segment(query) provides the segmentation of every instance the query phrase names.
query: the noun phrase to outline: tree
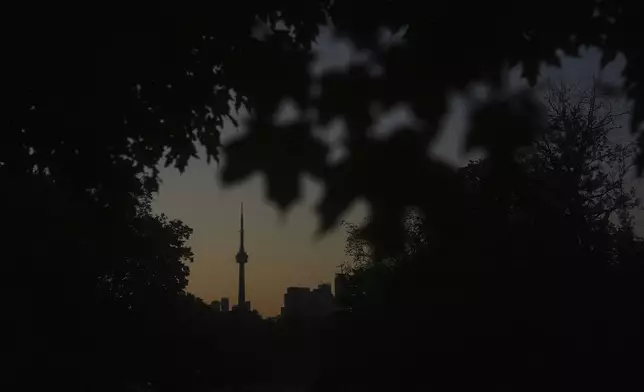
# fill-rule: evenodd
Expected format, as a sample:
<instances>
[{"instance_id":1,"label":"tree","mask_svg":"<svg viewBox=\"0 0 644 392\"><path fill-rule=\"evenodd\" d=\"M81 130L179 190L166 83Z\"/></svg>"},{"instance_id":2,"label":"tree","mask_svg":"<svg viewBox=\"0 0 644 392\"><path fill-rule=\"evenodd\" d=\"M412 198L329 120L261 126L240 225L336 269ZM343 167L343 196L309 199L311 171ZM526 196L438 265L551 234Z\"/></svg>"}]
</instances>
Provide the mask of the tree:
<instances>
[{"instance_id":1,"label":"tree","mask_svg":"<svg viewBox=\"0 0 644 392\"><path fill-rule=\"evenodd\" d=\"M282 208L298 198L298 173L308 173L324 183L326 191L319 208L323 230L332 227L339 215L355 200L363 196L373 207L372 227L382 232L381 237L393 236L406 207L416 206L429 216L437 212L430 209L439 203L429 203L433 191L426 188L427 182L450 181L444 168L427 157L426 151L436 135L438 124L446 109L448 92L455 90L467 93L467 87L473 80L488 85L493 97L471 115L472 123L467 148L482 147L499 159L510 156L517 147L529 144L532 134L540 132L538 113L529 94L507 95L503 84L505 66L523 65L524 74L534 85L541 63L558 64L557 50L575 56L580 45L596 45L604 50L603 64L613 59L616 53L623 53L629 62L626 72L630 97L638 96L637 45L627 46L630 38L616 31L632 24L637 18L631 2L603 2L599 5L579 1L565 4L541 3L536 7L518 8L505 2L486 3L475 7L453 2L433 6L430 17L410 1L369 3L369 19L343 2L334 2L327 11L337 33L370 55L371 63L351 65L346 71L335 71L321 77L319 95L303 99L300 84L294 85L288 95L298 104L300 116L290 124L279 126L271 122L272 113L265 113L263 108L254 109L248 136L228 147L223 179L228 183L239 181L256 171L264 172L269 181L268 198ZM389 140L374 140L368 131L379 115L400 103L407 104L421 124L415 130L401 129ZM348 157L337 165L326 165L324 148L305 134L313 129L325 126L339 117L347 126L344 142ZM402 44L383 43L379 34L384 27L393 33L400 32ZM444 33L459 28L477 32L476 36ZM633 131L641 121L641 109L636 109L633 119Z\"/></svg>"},{"instance_id":2,"label":"tree","mask_svg":"<svg viewBox=\"0 0 644 392\"><path fill-rule=\"evenodd\" d=\"M391 276L395 269L408 260L417 252L426 246L427 237L423 231L423 218L411 209L404 218L404 224L405 233L404 248L401 252L394 254L387 254L384 259L376 258L382 256L375 252L374 242L379 239L370 237L370 232L364 229L368 224L361 228L356 224L346 221L342 223L347 235L345 249L345 253L348 258L340 267L343 274L350 278L347 284L352 288L349 292L349 297L343 299L349 307L354 309L364 303L365 296L383 295L382 301L390 293L384 280ZM379 306L385 306L381 302Z\"/></svg>"},{"instance_id":3,"label":"tree","mask_svg":"<svg viewBox=\"0 0 644 392\"><path fill-rule=\"evenodd\" d=\"M138 205L101 205L89 196L82 198L44 173L37 172L23 177L13 176L15 189L2 195L3 206L11 208L4 221L10 229L4 239L13 246L3 253L3 274L12 278L3 285L3 323L13 340L4 353L12 358L11 376L2 380L12 387L28 388L40 382L69 387L96 388L96 380L103 379L103 388L122 387L134 369L145 363L145 342L156 336L157 320L167 311L173 299L185 289L188 267L193 255L185 244L192 231L180 222L151 214L149 198L141 198Z\"/></svg>"},{"instance_id":4,"label":"tree","mask_svg":"<svg viewBox=\"0 0 644 392\"><path fill-rule=\"evenodd\" d=\"M558 50L574 56L581 46L597 46L604 51L603 65L622 53L627 60L625 93L635 101L631 128L638 134L642 116L640 48L634 35L639 18L638 4L629 0L550 2L522 8L501 0L476 6L459 2L434 5L430 15L410 1L370 1L368 17L345 1L313 1L302 3L276 0L267 2L243 1L221 10L214 3L195 7L130 8L106 13L104 22L91 18L73 18L64 6L43 14L61 16L28 22L34 29L19 35L6 35L6 56L16 60L8 71L12 82L5 88L13 101L7 108L6 142L0 151L5 166L28 171L35 163L48 169L61 181L74 177L73 186L80 190L114 188L114 164L125 177L118 186L127 191L125 178L145 174L150 189L157 187L157 163L162 160L183 170L199 144L205 146L208 158L218 158L219 130L224 120L243 104L252 114L249 134L227 148L223 182L230 184L247 178L252 172L263 171L269 180L268 198L284 210L298 198L299 175L307 172L325 185L326 195L319 208L323 229L329 229L352 201L364 195L374 208L374 228L382 221L396 222L407 206L416 206L428 213L431 205L420 206L418 200L428 200L425 178L439 179L445 170L425 155L447 106L447 93L454 90L466 93L471 82L487 83L494 93L491 102L474 112L468 147L480 146L502 157L528 141L530 132L520 133L516 129L535 130L529 96L503 97L503 71L506 66L522 65L526 76L534 85L541 63L558 64ZM370 54L371 64L358 64L315 80L308 72L312 59L311 46L322 24L332 25L336 34L353 42L357 48ZM419 120L419 128L388 141L375 141L366 132L374 121L371 108L380 114L401 103L407 104ZM339 118L347 123L349 160L338 165L328 165L326 147L312 137L312 129ZM292 99L300 109L296 121L282 126L272 120L283 101ZM402 45L382 41L382 28L402 36ZM400 180L410 167L422 168L414 179ZM477 31L476 35L445 34L453 29ZM70 27L69 32L54 28L52 20ZM367 174L376 168L383 173L376 179ZM252 35L259 23L266 34ZM320 95L310 94L314 85L320 85ZM372 72L376 63L383 72ZM388 155L387 167L379 167ZM388 194L395 188L400 195Z\"/></svg>"},{"instance_id":5,"label":"tree","mask_svg":"<svg viewBox=\"0 0 644 392\"><path fill-rule=\"evenodd\" d=\"M616 123L624 113L616 113L612 107L609 97L599 95L596 87L576 98L572 90L562 86L553 90L546 98L550 114L548 130L535 144L535 151L526 157L526 164L533 165L533 175L543 172L551 173L553 184L547 189L557 189L563 193L560 197L582 207L588 220L607 220L621 211L629 211L639 206L633 186L628 187L628 179L633 167L632 159L635 154L634 144L611 143L609 138L614 131L621 127Z\"/></svg>"},{"instance_id":6,"label":"tree","mask_svg":"<svg viewBox=\"0 0 644 392\"><path fill-rule=\"evenodd\" d=\"M585 249L582 259L586 263L594 253L599 262L607 265L620 259L614 248L616 237L629 234L633 240L631 211L641 205L627 176L631 171L634 151L630 143L625 145L609 141L611 134L617 127L616 122L620 114L613 111L608 98L598 95L596 88L577 95L564 85L551 89L545 99L549 109L548 127L545 132L537 136L531 146L518 152L513 170L499 170L490 159L473 162L458 171L464 194L457 224L462 234L458 236L447 236L433 229L433 223L412 214L408 219L415 219L406 225L407 250L385 260L377 258L373 251L373 238L353 224L344 223L348 233L346 252L351 259L343 269L350 274L359 274L381 263L389 265L399 263L419 253L425 257L438 251L436 245L445 248L458 247L455 242L468 241L470 247L502 248L513 231L521 234L511 236L525 248L543 248L533 241L541 243L573 235L576 250ZM552 227L554 222L558 222L558 227Z\"/></svg>"},{"instance_id":7,"label":"tree","mask_svg":"<svg viewBox=\"0 0 644 392\"><path fill-rule=\"evenodd\" d=\"M639 313L644 295L636 282L641 273L642 240L633 234L629 221L630 212L638 203L626 180L630 150L608 140L616 115L593 90L577 99L568 89L554 89L546 101L551 105L548 130L517 155L514 166L501 171L490 159L473 163L458 171L466 193L459 236L437 236L432 223L421 225L421 240L416 242L414 252L401 253L396 261L373 258L367 262L363 253L355 253L369 243L369 238L360 235L355 226L348 226L348 255L357 258L353 269L348 270L354 290L352 311L359 320L385 316L389 322L378 333L386 335L407 334L428 360L442 349L452 352L451 344L467 341L466 355L488 362L469 365L459 359L460 371L474 371L472 365L494 381L497 366L510 368L512 386L521 385L528 377L535 382L546 382L546 376L588 382L590 378L572 369L566 376L561 373L560 361L577 362L575 350L586 352L583 366L596 366L611 374L624 369L627 359L623 353L639 350L641 342L627 339L638 334L643 325ZM516 365L525 359L531 366ZM611 363L602 360L607 356L613 358Z\"/></svg>"}]
</instances>

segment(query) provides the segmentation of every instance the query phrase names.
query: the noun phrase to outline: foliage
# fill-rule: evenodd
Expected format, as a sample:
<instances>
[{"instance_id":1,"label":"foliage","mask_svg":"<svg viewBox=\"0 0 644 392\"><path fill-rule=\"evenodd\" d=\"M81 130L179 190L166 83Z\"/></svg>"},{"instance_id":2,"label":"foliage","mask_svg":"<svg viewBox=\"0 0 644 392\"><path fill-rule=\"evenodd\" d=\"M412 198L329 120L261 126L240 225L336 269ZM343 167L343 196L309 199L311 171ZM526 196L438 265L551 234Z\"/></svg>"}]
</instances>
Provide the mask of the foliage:
<instances>
[{"instance_id":1,"label":"foliage","mask_svg":"<svg viewBox=\"0 0 644 392\"><path fill-rule=\"evenodd\" d=\"M11 278L2 288L4 310L2 320L13 343L5 349L12 376L5 379L11 389L36 387L39 382L73 388L87 389L99 379L107 380L102 387L118 389L137 365L134 359L143 360L144 335L159 336L156 322L187 284L188 264L192 259L192 254L186 243L192 231L181 222L152 214L149 197L140 197L136 205L130 203L102 205L91 197L76 194L48 174L36 172L19 177L15 172L10 178L15 189L2 195L4 222L10 229L4 239L13 247L3 254L3 274ZM6 171L0 170L3 179L8 180Z\"/></svg>"},{"instance_id":2,"label":"foliage","mask_svg":"<svg viewBox=\"0 0 644 392\"><path fill-rule=\"evenodd\" d=\"M385 259L378 258L374 251L374 240L366 230L347 222L342 223L347 232L346 254L351 259L342 266L345 273L358 274L381 263L392 265L414 257L419 250L435 252L435 244L457 241L495 242L494 237L505 238L499 230L515 230L520 227L530 231L538 230L535 225L539 221L547 225L559 222L566 225L533 235L522 234L514 237L532 238L542 241L570 228L575 235L598 233L614 236L621 232L632 232L632 210L641 207L629 178L632 167L631 159L634 153L632 144L619 144L609 139L617 128L616 121L621 114L614 112L608 99L599 95L595 89L575 94L571 89L562 85L551 89L546 98L549 109L548 128L536 137L529 147L516 151L512 170L498 167L491 158L473 162L457 171L465 194L454 199L466 201L461 205L443 204L442 209L453 209L462 235L449 237L441 230L432 229L436 224L414 212L408 212L405 226L405 249ZM600 238L590 236L580 243L596 248L601 243ZM471 234L470 229L481 231L476 235ZM482 236L483 240L473 240Z\"/></svg>"},{"instance_id":3,"label":"foliage","mask_svg":"<svg viewBox=\"0 0 644 392\"><path fill-rule=\"evenodd\" d=\"M547 99L550 114L548 132L542 135L535 144L535 151L526 157L526 164L532 165L532 175L537 176L541 172L549 173L553 181L547 188L571 193L561 196L579 205L590 214L589 219L607 218L619 211L629 211L638 206L633 187L627 186L633 167L632 159L635 154L633 143L611 143L609 139L619 127L617 123L623 114L615 112L611 104L611 100L599 95L596 88L577 97L572 90L562 86L552 90Z\"/></svg>"},{"instance_id":4,"label":"foliage","mask_svg":"<svg viewBox=\"0 0 644 392\"><path fill-rule=\"evenodd\" d=\"M423 222L407 235L417 239L413 252L406 251L383 260L355 251L367 248L371 241L353 225L347 225L347 255L355 259L346 269L351 283L350 308L356 320L372 320L368 327L371 340L384 335L403 340L396 352L403 352L413 341L426 362L441 363L441 353L457 351L474 359L473 364L459 358L459 372L472 372L481 376L476 385L505 382L522 390L526 381L558 385L564 381L616 383L610 377L590 377L587 368L596 368L608 376L624 370L630 355L643 348L641 340L628 338L640 335L643 327L640 310L644 296L640 285L644 240L635 235L629 217L633 207L639 205L626 179L629 149L608 140L616 114L592 91L577 98L566 88L551 90L549 128L529 148L517 153L515 167L499 172L496 163L489 159L471 163L458 171L466 192L459 235L444 236L435 224ZM557 361L577 362L579 352L585 353L584 370L573 368L566 370ZM362 359L372 365L368 358L376 358L384 344L367 350ZM399 367L412 366L419 358L413 357ZM445 372L456 371L448 364L443 364ZM510 375L499 372L504 367ZM458 208L448 204L441 208Z\"/></svg>"},{"instance_id":5,"label":"foliage","mask_svg":"<svg viewBox=\"0 0 644 392\"><path fill-rule=\"evenodd\" d=\"M467 95L472 82L488 85L491 93L489 101L472 111L467 148L483 147L495 161L505 160L519 147L529 144L532 137L542 131L538 107L528 92L508 95L503 83L506 66L522 65L525 77L534 85L542 63L559 65L559 50L568 55L577 55L581 46L596 46L604 50L603 65L621 52L628 60L626 93L633 99L641 101L638 61L639 45L629 45L632 36L616 32L629 30L638 18L634 3L628 1L540 3L538 7L520 7L504 2L487 3L475 6L452 2L433 6L430 14L411 1L369 3L369 18L345 2L335 2L328 9L329 18L337 35L348 40L369 56L370 61L327 73L312 82L315 88L307 99L302 97L302 86L312 84L307 78L281 86L283 97L295 101L300 115L288 125L279 126L272 121L274 112L251 106L253 115L247 136L229 146L227 154L231 161L224 168L223 181L230 183L246 178L252 171L251 159L255 168L276 166L289 167L289 171L265 171L269 184L268 198L284 208L298 198L297 170L311 175L324 183L326 191L319 207L323 231L329 229L354 200L364 197L372 207L372 228L384 238L401 241L393 227L401 229L399 220L407 207L418 207L427 215L440 214L431 208L441 204L431 199L436 190L427 188L427 182L454 183L454 175L427 156L426 152L436 136L437 127L446 110L448 93L458 91ZM346 132L343 143L349 157L337 164L330 165L310 132L326 125L337 119L344 121ZM377 140L369 132L380 116L401 103L409 107L418 121L415 129L400 129L388 140ZM276 152L272 155L243 147L252 140L281 140L283 144L265 143L265 150ZM400 35L402 44L395 44L381 40L383 28ZM290 142L284 137L297 129L308 142ZM633 131L638 133L642 110L633 111ZM477 31L477 34L453 34L449 31ZM280 154L279 151L298 151L298 154Z\"/></svg>"},{"instance_id":6,"label":"foliage","mask_svg":"<svg viewBox=\"0 0 644 392\"><path fill-rule=\"evenodd\" d=\"M508 155L540 129L534 121L537 115L529 95L508 96L503 89L504 69L521 64L526 78L534 85L541 63L559 65L559 52L575 56L581 46L597 46L604 52L603 65L620 53L627 59L625 93L635 102L631 127L637 135L642 118L641 53L635 33L640 14L637 2L627 0L544 2L532 8L501 1L476 5L452 2L432 6L430 12L411 1L370 1L368 14L357 11L366 4L324 0L304 2L275 0L235 2L222 11L214 2L193 7L129 7L126 12L116 8L97 18L76 18L63 6L25 24L18 17L15 23L39 27L8 37L4 49L15 60L5 74L12 75L5 91L12 99L7 108L6 142L0 151L4 165L27 171L35 164L48 169L57 179L71 181L77 190L117 189L130 192L137 188L132 176L143 175L150 191L158 186L158 161L183 170L199 144L206 148L208 159L219 159L219 130L226 119L236 122L233 113L244 105L252 114L247 135L226 148L225 184L241 181L257 170L268 178L268 199L284 210L298 198L300 175L309 173L325 185L326 192L319 209L322 230L330 229L352 201L364 196L374 209L372 226L380 231L398 220L408 206L416 206L431 216L431 205L419 205L434 193L424 187L428 180L439 180L446 170L425 155L447 106L447 94L456 91L466 94L474 81L491 87L491 101L473 112L468 147L481 146L498 158ZM371 58L368 64L358 64L314 78L308 72L314 59L311 48L321 25L331 25L338 37L345 38ZM400 104L407 105L419 121L417 127L389 140L375 141L369 131L380 114ZM327 147L313 136L313 130L338 118L346 124L347 161L332 165L327 161ZM291 124L279 124L274 121L282 102L294 101L299 113ZM399 45L382 39L383 30L399 34ZM458 34L453 31L476 31L476 34ZM58 30L52 23L70 27ZM644 164L640 153L639 168Z\"/></svg>"}]
</instances>

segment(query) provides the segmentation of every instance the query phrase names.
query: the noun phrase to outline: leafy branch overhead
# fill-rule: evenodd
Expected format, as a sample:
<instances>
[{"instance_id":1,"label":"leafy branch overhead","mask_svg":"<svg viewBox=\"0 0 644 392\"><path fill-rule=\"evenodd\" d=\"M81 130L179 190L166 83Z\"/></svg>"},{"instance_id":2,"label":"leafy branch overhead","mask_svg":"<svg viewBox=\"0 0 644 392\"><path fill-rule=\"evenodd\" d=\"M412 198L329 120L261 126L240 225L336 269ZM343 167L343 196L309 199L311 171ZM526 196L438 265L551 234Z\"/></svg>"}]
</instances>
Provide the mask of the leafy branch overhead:
<instances>
[{"instance_id":1,"label":"leafy branch overhead","mask_svg":"<svg viewBox=\"0 0 644 392\"><path fill-rule=\"evenodd\" d=\"M360 6L337 1L327 11L336 34L351 41L355 46L369 54L370 63L349 66L345 71L333 71L309 82L306 78L279 86L282 95L296 100L300 106L298 122L310 122L310 129L328 126L333 120L342 119L346 127L345 147L348 153L345 160L337 164L328 164L325 157L319 156L319 165L329 165L323 178L326 191L319 208L323 231L329 229L354 200L363 197L372 205L373 222L389 222L385 226L399 225L405 207L418 206L428 215L436 215L439 205L429 202L433 193L444 192L444 189L427 190L427 183L437 184L431 170L443 173L442 184L456 183L454 171L439 167L426 153L436 135L437 127L446 111L448 94L455 90L467 93L472 82L486 84L492 92L491 98L472 111L466 148L484 148L498 163L513 156L518 148L530 145L533 139L545 130L545 111L527 91L508 96L503 89L504 70L509 66L522 65L524 77L532 84L536 83L541 64L559 65L560 53L576 56L581 46L592 45L604 50L603 66L621 52L630 64L624 72L628 80L626 92L636 103L644 99L639 91L641 74L633 66L641 58L639 45L627 45L634 40L626 33L636 26L634 3L573 1L564 3L545 2L536 9L503 2L497 2L466 6L460 2L432 6L432 12L423 12L415 2L383 2L369 3L369 14L358 12ZM418 121L413 130L401 130L389 141L374 140L371 131L379 115L398 104L408 105ZM283 184L284 200L292 201L295 177L284 175L276 171L268 182ZM401 44L382 44L382 28L402 32ZM254 159L251 155L242 156L238 150L231 149L226 152L235 163ZM310 83L312 93L308 100L301 97L302 83ZM633 132L642 119L641 111L634 110ZM405 148L385 148L404 139ZM276 198L275 188L270 188L269 198ZM459 34L458 31L476 31L476 34ZM227 169L234 171L232 163Z\"/></svg>"},{"instance_id":2,"label":"leafy branch overhead","mask_svg":"<svg viewBox=\"0 0 644 392\"><path fill-rule=\"evenodd\" d=\"M261 172L267 176L268 182L268 198L283 210L300 196L300 177L304 174L310 174L319 179L323 176L325 159L327 154L327 147L321 142L313 138L309 130L309 123L296 123L282 127L269 123L262 123L257 120L252 119L246 124L251 132L242 139L233 142L227 148L227 159L223 171L223 180L229 184L243 180L256 171Z\"/></svg>"},{"instance_id":3,"label":"leafy branch overhead","mask_svg":"<svg viewBox=\"0 0 644 392\"><path fill-rule=\"evenodd\" d=\"M57 178L73 178L76 190L98 192L108 199L113 167L119 167L121 175L146 181L129 181L122 191L141 194L143 189L156 190L160 160L183 171L199 145L206 147L207 159L219 159L220 131L224 121L243 105L251 114L248 134L227 147L224 183L239 182L257 170L268 176L268 198L284 210L298 199L300 175L308 172L324 184L326 193L319 207L323 229L329 229L351 202L364 196L374 209L374 221L399 221L398 213L409 206L418 206L428 215L442 216L433 201L455 191L443 188L456 174L426 156L447 108L447 96L455 91L467 93L472 83L484 84L492 93L491 99L472 113L466 147L481 147L500 163L542 131L535 105L529 95L504 95L504 70L519 64L527 81L536 83L541 64L558 65L560 54L576 56L582 46L596 46L604 52L603 66L622 53L626 60L624 93L633 101L632 131L638 135L637 169L644 169L643 139L640 125L644 117L643 54L637 33L642 14L638 2L627 0L586 1L544 1L531 5L506 1L481 2L449 1L429 5L409 0L360 2L336 1L247 0L221 5L213 2L193 7L130 8L98 20L64 17L29 22L40 27L10 39L5 47L11 57L22 60L11 65L7 94L13 96L8 108L7 142L0 146L4 167L27 172L37 165ZM324 24L370 57L369 64L358 64L316 78L309 72L315 59L311 48ZM406 105L417 120L413 128L388 141L374 139L372 130L379 115L398 105ZM346 161L331 163L325 146L312 135L338 119L346 124ZM274 121L283 101L297 104L297 116L287 128ZM398 44L383 39L384 31L398 32ZM51 25L53 20L71 28L64 31Z\"/></svg>"}]
</instances>

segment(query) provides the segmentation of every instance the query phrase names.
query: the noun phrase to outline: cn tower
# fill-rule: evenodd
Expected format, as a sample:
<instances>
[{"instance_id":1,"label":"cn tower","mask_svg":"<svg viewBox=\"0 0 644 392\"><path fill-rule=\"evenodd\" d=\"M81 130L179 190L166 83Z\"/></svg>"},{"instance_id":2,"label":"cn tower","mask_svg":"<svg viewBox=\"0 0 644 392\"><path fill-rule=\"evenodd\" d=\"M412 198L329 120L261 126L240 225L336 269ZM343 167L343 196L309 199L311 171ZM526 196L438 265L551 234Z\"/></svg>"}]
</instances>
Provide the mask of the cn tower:
<instances>
[{"instance_id":1,"label":"cn tower","mask_svg":"<svg viewBox=\"0 0 644 392\"><path fill-rule=\"evenodd\" d=\"M238 302L237 306L239 310L250 310L246 309L245 286L245 265L248 261L248 256L245 250L244 245L244 223L243 206L243 202L241 205L241 217L240 244L238 252L236 256L236 261L239 265L239 277L238 298Z\"/></svg>"}]
</instances>

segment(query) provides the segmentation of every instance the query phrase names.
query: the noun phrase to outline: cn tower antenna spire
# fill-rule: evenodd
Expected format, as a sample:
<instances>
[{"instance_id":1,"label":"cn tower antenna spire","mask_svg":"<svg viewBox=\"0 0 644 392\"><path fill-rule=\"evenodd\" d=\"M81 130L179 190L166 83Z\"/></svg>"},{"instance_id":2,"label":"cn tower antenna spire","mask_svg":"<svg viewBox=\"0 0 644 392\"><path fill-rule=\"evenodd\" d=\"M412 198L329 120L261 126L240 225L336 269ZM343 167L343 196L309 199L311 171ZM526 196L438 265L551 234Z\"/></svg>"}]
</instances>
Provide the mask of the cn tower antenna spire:
<instances>
[{"instance_id":1,"label":"cn tower antenna spire","mask_svg":"<svg viewBox=\"0 0 644 392\"><path fill-rule=\"evenodd\" d=\"M244 218L243 205L243 201L241 204L240 227L241 229L240 232L240 252L244 252Z\"/></svg>"}]
</instances>

